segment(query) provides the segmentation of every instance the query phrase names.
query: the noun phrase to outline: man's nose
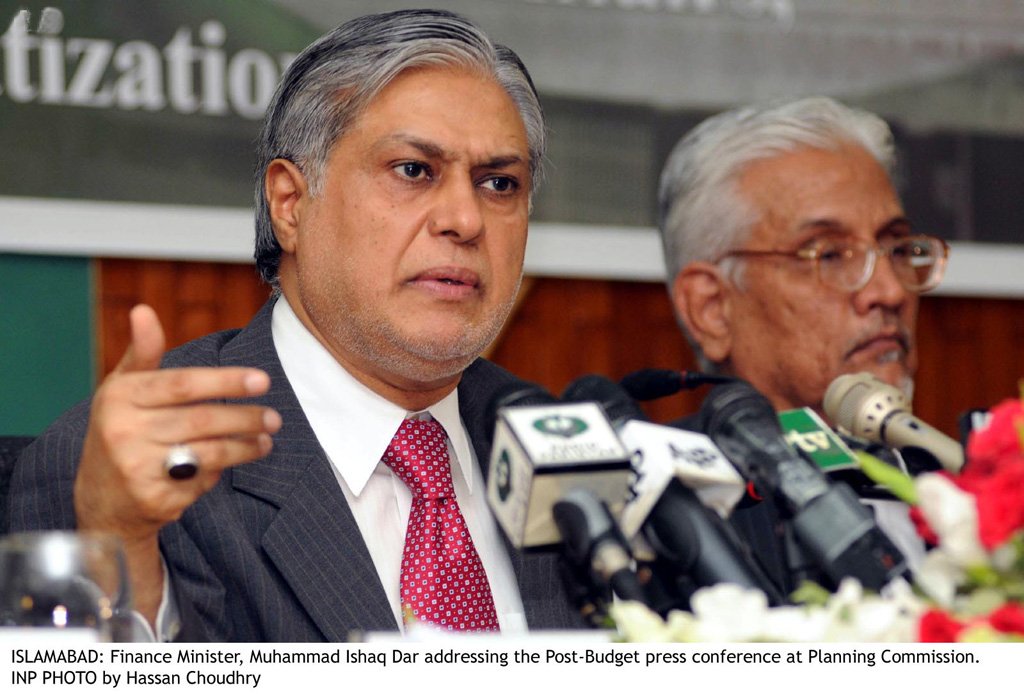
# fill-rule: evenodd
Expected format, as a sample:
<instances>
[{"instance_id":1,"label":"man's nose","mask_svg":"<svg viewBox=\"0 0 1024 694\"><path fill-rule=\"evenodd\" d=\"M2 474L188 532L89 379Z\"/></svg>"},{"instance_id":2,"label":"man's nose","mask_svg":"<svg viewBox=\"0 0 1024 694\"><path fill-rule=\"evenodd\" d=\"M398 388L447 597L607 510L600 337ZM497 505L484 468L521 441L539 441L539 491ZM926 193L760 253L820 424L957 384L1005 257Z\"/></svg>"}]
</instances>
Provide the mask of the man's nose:
<instances>
[{"instance_id":1,"label":"man's nose","mask_svg":"<svg viewBox=\"0 0 1024 694\"><path fill-rule=\"evenodd\" d=\"M863 310L867 310L877 305L897 308L909 299L914 293L906 288L899 278L894 267L891 257L885 254L879 254L872 274L864 288L857 292L855 296L855 303Z\"/></svg>"},{"instance_id":2,"label":"man's nose","mask_svg":"<svg viewBox=\"0 0 1024 694\"><path fill-rule=\"evenodd\" d=\"M467 175L444 180L437 188L430 224L430 233L449 237L453 240L464 243L473 241L484 232L484 217L481 207L482 202L475 184Z\"/></svg>"}]
</instances>

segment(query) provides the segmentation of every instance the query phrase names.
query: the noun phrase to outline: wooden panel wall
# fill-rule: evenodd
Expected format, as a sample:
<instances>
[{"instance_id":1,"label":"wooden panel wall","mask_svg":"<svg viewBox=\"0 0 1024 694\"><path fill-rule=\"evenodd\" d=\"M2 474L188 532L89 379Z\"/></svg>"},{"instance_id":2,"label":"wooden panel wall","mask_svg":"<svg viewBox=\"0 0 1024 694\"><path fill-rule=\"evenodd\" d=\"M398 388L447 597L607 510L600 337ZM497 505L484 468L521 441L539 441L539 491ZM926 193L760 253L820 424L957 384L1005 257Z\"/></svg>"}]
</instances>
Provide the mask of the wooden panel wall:
<instances>
[{"instance_id":1,"label":"wooden panel wall","mask_svg":"<svg viewBox=\"0 0 1024 694\"><path fill-rule=\"evenodd\" d=\"M580 374L597 373L617 379L633 370L649 367L688 369L695 368L690 352L678 330L663 286L655 283L540 278L525 284L527 289L520 306L490 354L493 360L524 378L541 384L556 394ZM918 330L921 359L914 413L951 435L955 435L957 414L969 408L988 406L1018 393L1017 380L1024 375L1024 301L924 296L922 300ZM98 263L101 371L104 375L116 364L128 342L126 312L137 302L151 303L161 317L171 346L215 330L244 325L269 294L249 265L155 261L103 260ZM700 390L649 403L645 408L655 421L672 419L697 410L704 392Z\"/></svg>"},{"instance_id":2,"label":"wooden panel wall","mask_svg":"<svg viewBox=\"0 0 1024 694\"><path fill-rule=\"evenodd\" d=\"M161 319L169 348L211 332L245 325L268 297L270 291L259 279L253 266L243 264L104 259L98 262L98 323L100 372L105 375L118 363L130 339L127 314L135 304L146 303L153 307Z\"/></svg>"}]
</instances>

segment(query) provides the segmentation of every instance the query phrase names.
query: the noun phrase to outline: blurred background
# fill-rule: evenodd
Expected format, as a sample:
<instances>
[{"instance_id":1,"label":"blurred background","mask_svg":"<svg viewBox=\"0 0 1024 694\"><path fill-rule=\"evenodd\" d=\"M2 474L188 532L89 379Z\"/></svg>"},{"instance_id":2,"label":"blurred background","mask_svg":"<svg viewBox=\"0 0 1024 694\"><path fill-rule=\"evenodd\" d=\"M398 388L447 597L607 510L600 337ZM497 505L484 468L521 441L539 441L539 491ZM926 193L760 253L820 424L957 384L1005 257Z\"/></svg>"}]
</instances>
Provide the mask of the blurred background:
<instances>
[{"instance_id":1,"label":"blurred background","mask_svg":"<svg viewBox=\"0 0 1024 694\"><path fill-rule=\"evenodd\" d=\"M143 300L159 311L173 345L217 329L242 326L268 296L251 267L252 150L260 116L284 65L312 39L342 21L369 12L423 5L461 11L523 57L541 94L551 132L546 178L535 203L523 293L509 325L490 350L491 359L557 392L578 375L595 372L615 378L643 367L689 368L694 364L672 315L664 285L661 252L653 229L657 176L675 140L708 114L740 103L823 93L878 112L893 124L899 151L898 188L917 229L948 238L954 247L945 284L922 300L918 331L921 359L914 413L954 435L957 413L1017 394L1024 358L1024 0L437 0L430 2L307 0L80 0L0 3L0 286L0 434L34 434L90 390L117 362L127 343L127 310ZM653 402L648 409L656 419L676 418L697 408L702 391Z\"/></svg>"}]
</instances>

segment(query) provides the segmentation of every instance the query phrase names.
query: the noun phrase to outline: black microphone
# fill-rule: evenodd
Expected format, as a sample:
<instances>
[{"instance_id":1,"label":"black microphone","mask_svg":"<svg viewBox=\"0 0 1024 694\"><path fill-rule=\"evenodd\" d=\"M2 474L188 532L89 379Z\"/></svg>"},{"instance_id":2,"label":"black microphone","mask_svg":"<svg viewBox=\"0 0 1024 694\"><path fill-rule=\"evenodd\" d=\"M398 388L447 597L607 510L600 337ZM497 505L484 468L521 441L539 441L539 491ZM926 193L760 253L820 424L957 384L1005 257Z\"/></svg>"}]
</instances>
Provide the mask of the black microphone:
<instances>
[{"instance_id":1,"label":"black microphone","mask_svg":"<svg viewBox=\"0 0 1024 694\"><path fill-rule=\"evenodd\" d=\"M661 561L671 566L674 580L692 583L694 588L727 582L763 591L772 605L785 603L782 595L756 562L735 532L718 513L705 506L694 491L681 482L673 471L666 476L661 468L674 468L680 463L674 451L693 446L688 440L675 447L670 438L667 446L642 433L636 438L640 442L634 454L634 467L640 479L634 486L634 497L623 513L623 527L632 506L643 509L626 531L628 535L639 530ZM602 376L590 375L576 380L562 393L565 400L600 402L615 429L623 433L631 426L652 427L683 439L700 435L649 423L640 408L623 387ZM661 484L644 484L645 479L660 478L665 481ZM708 452L703 451L701 456L706 464L710 463ZM705 446L714 449L709 440Z\"/></svg>"},{"instance_id":2,"label":"black microphone","mask_svg":"<svg viewBox=\"0 0 1024 694\"><path fill-rule=\"evenodd\" d=\"M620 380L620 384L634 400L647 401L673 395L683 390L691 390L706 384L726 383L735 380L731 377L697 372L654 368L638 370L629 374Z\"/></svg>"},{"instance_id":3,"label":"black microphone","mask_svg":"<svg viewBox=\"0 0 1024 694\"><path fill-rule=\"evenodd\" d=\"M961 446L966 450L967 445L972 432L986 428L991 417L989 410L984 408L972 408L959 414L957 420L958 433Z\"/></svg>"},{"instance_id":4,"label":"black microphone","mask_svg":"<svg viewBox=\"0 0 1024 694\"><path fill-rule=\"evenodd\" d=\"M845 576L856 577L867 589L878 590L894 579L907 573L906 560L894 544L879 528L870 510L863 505L847 485L833 483L813 464L804 459L786 443L775 410L765 396L743 380L715 387L702 404L700 415L704 430L747 479L752 481L759 490L769 493L789 523L798 543L824 574L836 584Z\"/></svg>"},{"instance_id":5,"label":"black microphone","mask_svg":"<svg viewBox=\"0 0 1024 694\"><path fill-rule=\"evenodd\" d=\"M552 511L554 520L563 538L565 551L573 565L589 567L596 575L600 583L608 585L620 599L646 602L644 592L632 567L632 556L627 543L606 504L589 491L577 488L565 493L554 505Z\"/></svg>"}]
</instances>

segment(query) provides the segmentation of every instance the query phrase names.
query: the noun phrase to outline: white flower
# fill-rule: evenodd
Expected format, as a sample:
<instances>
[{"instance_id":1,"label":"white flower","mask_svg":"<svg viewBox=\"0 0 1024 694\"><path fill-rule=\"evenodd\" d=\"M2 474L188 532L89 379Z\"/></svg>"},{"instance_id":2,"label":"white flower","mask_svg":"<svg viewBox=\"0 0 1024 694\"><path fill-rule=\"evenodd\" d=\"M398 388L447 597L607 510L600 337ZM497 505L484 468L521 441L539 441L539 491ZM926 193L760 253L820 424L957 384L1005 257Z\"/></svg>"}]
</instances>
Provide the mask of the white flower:
<instances>
[{"instance_id":1,"label":"white flower","mask_svg":"<svg viewBox=\"0 0 1024 694\"><path fill-rule=\"evenodd\" d=\"M770 609L760 638L765 641L776 642L820 642L825 641L832 619L831 615L821 607L791 606L784 606Z\"/></svg>"},{"instance_id":2,"label":"white flower","mask_svg":"<svg viewBox=\"0 0 1024 694\"><path fill-rule=\"evenodd\" d=\"M873 594L866 594L858 580L851 578L846 578L841 581L837 591L830 598L825 609L830 618L826 632L821 640L839 642L862 641L903 641L912 640L913 633L911 613L904 607L908 604L906 594L895 588L897 599L883 598Z\"/></svg>"},{"instance_id":3,"label":"white flower","mask_svg":"<svg viewBox=\"0 0 1024 694\"><path fill-rule=\"evenodd\" d=\"M666 622L669 633L673 642L697 642L699 639L699 622L691 613L680 610L672 610L668 616Z\"/></svg>"},{"instance_id":4,"label":"white flower","mask_svg":"<svg viewBox=\"0 0 1024 694\"><path fill-rule=\"evenodd\" d=\"M846 642L896 642L914 641L914 627L916 620L902 610L897 603L871 596L856 607L849 606L845 612L837 613L824 640Z\"/></svg>"},{"instance_id":5,"label":"white flower","mask_svg":"<svg viewBox=\"0 0 1024 694\"><path fill-rule=\"evenodd\" d=\"M1007 542L992 551L991 556L992 567L998 571L1007 572L1011 572L1019 559L1017 546L1011 542Z\"/></svg>"},{"instance_id":6,"label":"white flower","mask_svg":"<svg viewBox=\"0 0 1024 694\"><path fill-rule=\"evenodd\" d=\"M640 602L634 601L616 601L609 610L610 615L614 621L616 627L623 639L629 642L672 642L678 640L670 626L656 613Z\"/></svg>"},{"instance_id":7,"label":"white flower","mask_svg":"<svg viewBox=\"0 0 1024 694\"><path fill-rule=\"evenodd\" d=\"M959 563L955 561L945 549L939 548L928 552L915 573L915 579L918 586L941 606L947 609L952 608L956 594L957 587L963 582L966 576L964 569Z\"/></svg>"},{"instance_id":8,"label":"white flower","mask_svg":"<svg viewBox=\"0 0 1024 694\"><path fill-rule=\"evenodd\" d=\"M855 579L845 579L824 606L786 606L769 608L764 593L730 584L722 584L698 590L691 599L692 612L672 611L665 622L641 603L615 603L612 613L623 639L630 641L661 642L812 642L893 641L906 642L915 640L917 620L926 607L906 582L895 581L885 588L882 596L866 593Z\"/></svg>"},{"instance_id":9,"label":"white flower","mask_svg":"<svg viewBox=\"0 0 1024 694\"><path fill-rule=\"evenodd\" d=\"M691 608L698 621L697 635L700 641L723 642L740 642L757 640L763 633L768 611L767 599L764 593L758 590L745 588L735 584L721 583L714 586L698 589L691 598Z\"/></svg>"},{"instance_id":10,"label":"white flower","mask_svg":"<svg viewBox=\"0 0 1024 694\"><path fill-rule=\"evenodd\" d=\"M961 567L966 567L987 563L987 555L978 538L978 523L976 503L973 495L961 490L945 476L933 473L918 476L915 481L921 512L940 540L940 547L954 563Z\"/></svg>"}]
</instances>

